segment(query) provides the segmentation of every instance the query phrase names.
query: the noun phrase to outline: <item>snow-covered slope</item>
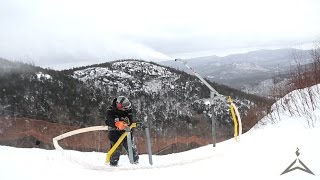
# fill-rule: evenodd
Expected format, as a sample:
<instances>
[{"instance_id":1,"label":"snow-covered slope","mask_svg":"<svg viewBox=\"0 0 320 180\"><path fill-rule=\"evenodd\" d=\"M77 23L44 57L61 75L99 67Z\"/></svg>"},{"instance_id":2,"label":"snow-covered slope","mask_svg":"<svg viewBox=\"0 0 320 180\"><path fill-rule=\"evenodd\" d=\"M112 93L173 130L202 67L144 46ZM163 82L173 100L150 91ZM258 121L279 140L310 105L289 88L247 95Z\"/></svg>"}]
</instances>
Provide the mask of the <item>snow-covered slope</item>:
<instances>
[{"instance_id":1,"label":"snow-covered slope","mask_svg":"<svg viewBox=\"0 0 320 180\"><path fill-rule=\"evenodd\" d=\"M79 180L124 178L144 180L155 179L170 179L174 178L185 179L201 178L212 179L274 179L307 180L320 179L320 129L318 125L311 127L302 122L309 119L297 114L288 114L288 108L283 105L283 109L277 112L278 120L271 123L265 118L263 128L257 127L242 136L238 142L233 139L217 144L215 148L210 145L188 151L181 153L153 157L154 165L149 165L147 155L140 155L140 163L137 165L130 165L126 156L121 156L119 164L121 165L116 168L112 168L104 164L105 153L90 152L64 151L33 149L22 149L3 146L0 146L0 179L29 179L40 180L75 179ZM282 101L287 102L290 106L292 100L301 98L299 92L307 92L310 90L306 89L288 94ZM303 103L300 104L296 103L295 107L308 111L315 117L320 117L320 107L316 106L310 109L302 107ZM281 175L291 164L293 170L285 174ZM308 168L313 174L300 170ZM315 104L320 103L319 99L314 99ZM315 89L319 86L315 86L309 89ZM320 121L317 118L316 124Z\"/></svg>"},{"instance_id":2,"label":"snow-covered slope","mask_svg":"<svg viewBox=\"0 0 320 180\"><path fill-rule=\"evenodd\" d=\"M314 127L320 127L320 85L314 85L314 86L302 89L296 90L288 94L282 98L272 105L271 109L272 113L271 113L260 121L253 129L260 128L266 125L273 124L277 124L277 126L286 125L287 121L283 121L283 119L289 119L291 127L295 123L299 127L311 128Z\"/></svg>"}]
</instances>

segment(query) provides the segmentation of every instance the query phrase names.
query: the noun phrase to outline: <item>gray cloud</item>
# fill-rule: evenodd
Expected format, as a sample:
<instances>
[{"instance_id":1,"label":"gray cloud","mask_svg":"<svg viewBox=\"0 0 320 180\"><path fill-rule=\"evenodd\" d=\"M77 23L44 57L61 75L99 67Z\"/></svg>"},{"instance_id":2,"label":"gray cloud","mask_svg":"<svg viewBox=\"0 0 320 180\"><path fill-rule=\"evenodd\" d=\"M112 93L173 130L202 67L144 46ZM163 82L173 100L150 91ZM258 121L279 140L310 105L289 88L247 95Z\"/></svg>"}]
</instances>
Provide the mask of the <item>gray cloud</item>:
<instances>
[{"instance_id":1,"label":"gray cloud","mask_svg":"<svg viewBox=\"0 0 320 180\"><path fill-rule=\"evenodd\" d=\"M168 0L156 1L139 0L135 1L102 1L98 0L88 1L71 0L67 1L58 0L54 1L36 0L25 1L21 0L2 0L0 8L0 56L12 60L18 60L32 62L37 65L59 69L69 68L74 66L85 65L126 58L135 58L155 61L179 57L186 58L209 55L221 55L235 52L261 48L271 48L290 47L305 44L309 44L320 39L320 2L316 0L285 0L281 1L271 0L260 1L248 0L239 1L235 0L217 1L213 0L193 1Z\"/></svg>"}]
</instances>

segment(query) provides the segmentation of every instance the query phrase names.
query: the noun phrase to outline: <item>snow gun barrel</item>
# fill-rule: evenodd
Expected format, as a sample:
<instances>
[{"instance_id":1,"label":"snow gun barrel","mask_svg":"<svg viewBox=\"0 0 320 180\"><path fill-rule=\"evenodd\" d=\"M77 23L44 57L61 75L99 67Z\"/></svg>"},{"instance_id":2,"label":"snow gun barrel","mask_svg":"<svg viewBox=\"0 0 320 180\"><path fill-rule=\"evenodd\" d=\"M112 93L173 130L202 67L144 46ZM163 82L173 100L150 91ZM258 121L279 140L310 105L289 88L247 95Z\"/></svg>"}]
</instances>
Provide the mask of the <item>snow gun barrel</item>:
<instances>
[{"instance_id":1,"label":"snow gun barrel","mask_svg":"<svg viewBox=\"0 0 320 180\"><path fill-rule=\"evenodd\" d=\"M176 61L180 61L182 63L196 75L194 76L196 76L209 88L211 92L211 96L212 98L220 95L211 85L196 72L193 68L188 65L186 60L181 59L177 58L177 59L174 60Z\"/></svg>"}]
</instances>

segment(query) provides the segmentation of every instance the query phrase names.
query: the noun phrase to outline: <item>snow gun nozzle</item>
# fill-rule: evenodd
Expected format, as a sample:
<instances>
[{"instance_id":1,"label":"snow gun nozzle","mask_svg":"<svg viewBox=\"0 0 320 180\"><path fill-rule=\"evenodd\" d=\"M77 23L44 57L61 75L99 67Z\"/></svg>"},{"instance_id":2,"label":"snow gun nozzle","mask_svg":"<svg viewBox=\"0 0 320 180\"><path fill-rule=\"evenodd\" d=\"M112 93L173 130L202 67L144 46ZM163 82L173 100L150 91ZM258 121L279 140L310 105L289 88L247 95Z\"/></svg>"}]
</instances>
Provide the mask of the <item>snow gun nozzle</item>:
<instances>
[{"instance_id":1,"label":"snow gun nozzle","mask_svg":"<svg viewBox=\"0 0 320 180\"><path fill-rule=\"evenodd\" d=\"M184 64L188 63L187 62L186 60L180 58L176 58L178 59L175 59L175 61L179 61L183 63Z\"/></svg>"},{"instance_id":2,"label":"snow gun nozzle","mask_svg":"<svg viewBox=\"0 0 320 180\"><path fill-rule=\"evenodd\" d=\"M179 58L175 58L177 59L173 59L177 62L179 61L180 62L184 62L182 63L186 62L186 60Z\"/></svg>"}]
</instances>

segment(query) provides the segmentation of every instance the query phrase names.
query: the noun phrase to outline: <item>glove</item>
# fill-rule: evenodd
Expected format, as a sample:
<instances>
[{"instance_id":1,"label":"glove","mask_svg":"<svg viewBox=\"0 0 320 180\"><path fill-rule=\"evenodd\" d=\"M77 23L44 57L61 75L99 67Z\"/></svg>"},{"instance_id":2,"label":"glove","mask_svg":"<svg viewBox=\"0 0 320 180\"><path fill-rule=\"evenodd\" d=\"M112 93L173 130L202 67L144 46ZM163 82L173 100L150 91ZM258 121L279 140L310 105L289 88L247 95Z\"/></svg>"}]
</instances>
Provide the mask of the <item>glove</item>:
<instances>
[{"instance_id":1,"label":"glove","mask_svg":"<svg viewBox=\"0 0 320 180\"><path fill-rule=\"evenodd\" d=\"M126 123L122 121L117 121L116 120L115 125L119 130L123 130L128 126L127 123Z\"/></svg>"},{"instance_id":2,"label":"glove","mask_svg":"<svg viewBox=\"0 0 320 180\"><path fill-rule=\"evenodd\" d=\"M123 121L127 124L129 124L130 121L128 117L122 118L124 117L121 117L121 121Z\"/></svg>"}]
</instances>

